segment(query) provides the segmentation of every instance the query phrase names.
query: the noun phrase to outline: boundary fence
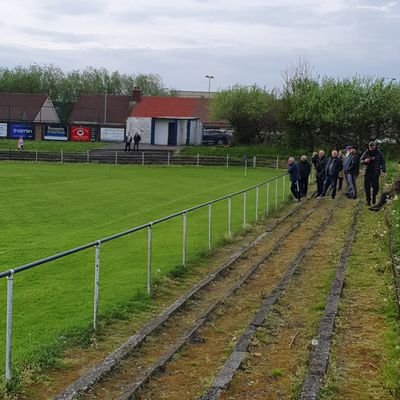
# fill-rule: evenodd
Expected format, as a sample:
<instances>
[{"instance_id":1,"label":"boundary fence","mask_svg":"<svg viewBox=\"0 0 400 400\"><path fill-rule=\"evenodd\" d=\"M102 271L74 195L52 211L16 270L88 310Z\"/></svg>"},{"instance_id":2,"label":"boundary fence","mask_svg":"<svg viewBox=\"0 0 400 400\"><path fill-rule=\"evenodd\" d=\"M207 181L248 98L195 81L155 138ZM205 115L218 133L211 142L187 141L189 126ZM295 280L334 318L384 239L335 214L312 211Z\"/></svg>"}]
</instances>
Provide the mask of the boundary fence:
<instances>
[{"instance_id":1,"label":"boundary fence","mask_svg":"<svg viewBox=\"0 0 400 400\"><path fill-rule=\"evenodd\" d=\"M27 151L17 151L9 149L10 150L0 150L0 160L11 161L48 162L71 163L100 163L120 165L126 165L130 164L137 165L183 165L202 166L213 165L230 167L231 166L242 166L246 163L250 167L286 168L287 164L287 159L279 156L271 157L266 156L234 157L228 155L224 156L186 155L182 155L167 151L153 151L149 150L132 153L134 152L127 153L123 151L99 150L89 150L86 152L64 152L63 150L55 152L41 152L37 150Z\"/></svg>"},{"instance_id":2,"label":"boundary fence","mask_svg":"<svg viewBox=\"0 0 400 400\"><path fill-rule=\"evenodd\" d=\"M264 214L269 215L272 210L276 210L285 202L287 195L286 173L244 189L218 198L192 207L119 233L53 255L0 273L0 278L7 278L6 329L5 377L8 382L12 376L12 353L14 276L20 273L79 252L91 248L95 248L94 263L93 322L93 331L97 330L100 282L100 265L101 245L139 231L147 230L147 293L151 295L152 279L152 261L153 247L152 243L153 227L158 224L180 217L182 218L182 266L187 267L187 221L189 213L202 208L208 208L208 249L212 250L213 205L225 201L227 202L227 218L226 233L230 239L232 235L232 197L243 195L243 204L242 227L246 228L248 219L247 212L247 196L250 191L255 191L255 220L259 220L260 212L260 188L265 189L264 205Z\"/></svg>"}]
</instances>

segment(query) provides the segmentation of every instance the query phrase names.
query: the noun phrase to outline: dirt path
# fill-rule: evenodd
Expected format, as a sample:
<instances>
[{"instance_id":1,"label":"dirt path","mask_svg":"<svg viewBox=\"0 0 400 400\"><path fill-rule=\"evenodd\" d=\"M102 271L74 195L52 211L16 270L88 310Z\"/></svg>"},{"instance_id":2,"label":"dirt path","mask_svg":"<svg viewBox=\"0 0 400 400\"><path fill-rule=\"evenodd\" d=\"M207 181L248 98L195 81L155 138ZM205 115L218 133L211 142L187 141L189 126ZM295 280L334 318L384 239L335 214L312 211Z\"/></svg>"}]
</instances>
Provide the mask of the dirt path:
<instances>
[{"instance_id":1,"label":"dirt path","mask_svg":"<svg viewBox=\"0 0 400 400\"><path fill-rule=\"evenodd\" d=\"M379 215L363 210L355 241L348 242L353 218L358 222L358 202L338 198L320 200L312 199L277 225L259 225L241 242L233 243L216 253L206 266L197 266L182 279L170 282L156 295L151 313L158 313L203 276L206 283L200 287L166 319L157 326L149 319L149 326L154 325L113 367L84 386L78 397L73 395L74 390L59 392L80 375L90 375L90 368L98 362L115 345L114 338L121 343L130 331L137 329L143 317L119 323L118 337L111 326L95 351L84 351L84 361L79 363L79 354L72 352L69 367L54 373L54 384L42 383L34 385L21 398L35 400L54 397L58 400L85 399L126 400L132 398L144 400L175 399L298 399L309 369L310 351L315 348L315 339L336 272L343 261L344 248L351 248L351 257L346 262L347 272L331 348L329 369L319 398L328 400L339 399L400 399L398 376L400 345L399 324L395 310L395 294L389 249L385 242L383 213ZM218 386L219 377L225 370L229 371L222 386ZM218 274L210 273L222 264Z\"/></svg>"}]
</instances>

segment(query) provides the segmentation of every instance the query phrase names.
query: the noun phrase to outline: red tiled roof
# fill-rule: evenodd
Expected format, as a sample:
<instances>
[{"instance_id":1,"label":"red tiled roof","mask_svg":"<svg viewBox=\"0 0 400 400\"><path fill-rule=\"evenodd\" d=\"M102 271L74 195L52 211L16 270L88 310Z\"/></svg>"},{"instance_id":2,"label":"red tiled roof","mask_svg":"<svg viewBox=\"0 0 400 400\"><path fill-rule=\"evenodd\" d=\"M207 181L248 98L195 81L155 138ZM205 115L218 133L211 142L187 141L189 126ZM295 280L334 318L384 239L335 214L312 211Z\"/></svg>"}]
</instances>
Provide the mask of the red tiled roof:
<instances>
[{"instance_id":1,"label":"red tiled roof","mask_svg":"<svg viewBox=\"0 0 400 400\"><path fill-rule=\"evenodd\" d=\"M100 123L104 121L104 113L106 108L106 123L118 123L125 124L129 111L129 103L132 99L131 96L113 95L81 95L75 105L69 119L72 122L87 122Z\"/></svg>"},{"instance_id":2,"label":"red tiled roof","mask_svg":"<svg viewBox=\"0 0 400 400\"><path fill-rule=\"evenodd\" d=\"M142 98L133 108L130 113L129 117L142 117L165 118L198 118L204 122L209 120L209 100L205 98L161 97L155 96L147 96Z\"/></svg>"},{"instance_id":3,"label":"red tiled roof","mask_svg":"<svg viewBox=\"0 0 400 400\"><path fill-rule=\"evenodd\" d=\"M48 97L47 94L12 93L0 93L0 120L34 121L42 108Z\"/></svg>"}]
</instances>

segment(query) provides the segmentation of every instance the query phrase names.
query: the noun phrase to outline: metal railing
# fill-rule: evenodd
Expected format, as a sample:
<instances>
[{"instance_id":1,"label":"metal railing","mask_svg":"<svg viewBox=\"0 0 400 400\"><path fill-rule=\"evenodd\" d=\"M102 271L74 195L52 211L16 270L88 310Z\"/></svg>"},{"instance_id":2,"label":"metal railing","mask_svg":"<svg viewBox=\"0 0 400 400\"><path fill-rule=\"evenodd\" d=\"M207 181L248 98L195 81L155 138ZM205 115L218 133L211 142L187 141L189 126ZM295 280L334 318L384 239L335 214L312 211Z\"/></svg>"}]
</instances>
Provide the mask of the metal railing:
<instances>
[{"instance_id":1,"label":"metal railing","mask_svg":"<svg viewBox=\"0 0 400 400\"><path fill-rule=\"evenodd\" d=\"M56 254L0 273L0 278L7 278L6 337L5 372L6 380L10 380L12 376L12 344L13 302L14 276L17 274L50 262L59 259L78 253L93 247L95 251L94 274L93 315L93 330L96 331L98 319L100 281L100 257L102 244L106 243L142 230L147 230L147 294L151 294L152 277L153 227L164 222L182 216L182 265L187 266L187 226L188 214L202 208L208 208L208 249L212 250L213 212L213 205L222 201L227 200L227 234L230 239L232 236L232 198L243 194L243 229L247 226L247 193L255 189L255 220L259 220L260 196L260 188L265 188L265 214L269 215L271 211L270 199L273 200L274 208L277 211L279 204L279 197L282 205L285 201L287 193L286 182L286 173L239 191L218 198L189 208L119 233ZM279 180L282 180L282 194L279 193ZM270 188L271 184L273 185L272 194L276 198L272 199Z\"/></svg>"}]
</instances>

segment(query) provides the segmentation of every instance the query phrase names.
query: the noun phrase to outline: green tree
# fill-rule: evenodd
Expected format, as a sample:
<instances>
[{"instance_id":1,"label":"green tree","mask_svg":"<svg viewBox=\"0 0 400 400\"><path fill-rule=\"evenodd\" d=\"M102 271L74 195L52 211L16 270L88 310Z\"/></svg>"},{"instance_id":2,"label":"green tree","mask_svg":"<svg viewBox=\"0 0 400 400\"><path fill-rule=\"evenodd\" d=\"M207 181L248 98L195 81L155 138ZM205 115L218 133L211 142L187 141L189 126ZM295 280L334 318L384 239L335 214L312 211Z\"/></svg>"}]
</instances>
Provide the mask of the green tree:
<instances>
[{"instance_id":1,"label":"green tree","mask_svg":"<svg viewBox=\"0 0 400 400\"><path fill-rule=\"evenodd\" d=\"M236 85L226 90L223 90L215 95L211 102L211 114L216 119L223 119L229 121L234 130L235 138L238 143L252 143L256 138L261 139L264 126L265 126L265 117L269 107L272 103L274 99L273 95L255 85L250 86Z\"/></svg>"}]
</instances>

